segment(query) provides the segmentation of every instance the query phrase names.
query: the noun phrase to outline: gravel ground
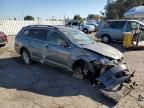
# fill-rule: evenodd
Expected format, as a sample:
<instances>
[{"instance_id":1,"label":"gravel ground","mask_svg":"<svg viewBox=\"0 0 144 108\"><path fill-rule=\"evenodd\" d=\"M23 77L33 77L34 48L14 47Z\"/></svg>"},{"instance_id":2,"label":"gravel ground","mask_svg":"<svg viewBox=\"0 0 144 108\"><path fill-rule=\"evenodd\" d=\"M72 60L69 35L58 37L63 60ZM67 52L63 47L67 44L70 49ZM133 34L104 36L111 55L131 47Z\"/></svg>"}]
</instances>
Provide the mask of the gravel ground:
<instances>
[{"instance_id":1,"label":"gravel ground","mask_svg":"<svg viewBox=\"0 0 144 108\"><path fill-rule=\"evenodd\" d=\"M121 44L116 43L110 44L123 52L126 61L132 69L136 69L135 80L137 81L138 85L135 90L134 90L128 95L120 100L119 103L116 103L110 99L107 98L100 94L99 90L88 83L88 81L77 79L72 77L70 73L64 70L54 67L37 63L31 66L24 64L20 57L14 50L14 36L8 36L9 43L4 47L0 48L0 108L107 108L111 107L120 108L144 108L144 54L144 50L134 51L126 51L123 49ZM93 36L93 34L90 35Z\"/></svg>"}]
</instances>

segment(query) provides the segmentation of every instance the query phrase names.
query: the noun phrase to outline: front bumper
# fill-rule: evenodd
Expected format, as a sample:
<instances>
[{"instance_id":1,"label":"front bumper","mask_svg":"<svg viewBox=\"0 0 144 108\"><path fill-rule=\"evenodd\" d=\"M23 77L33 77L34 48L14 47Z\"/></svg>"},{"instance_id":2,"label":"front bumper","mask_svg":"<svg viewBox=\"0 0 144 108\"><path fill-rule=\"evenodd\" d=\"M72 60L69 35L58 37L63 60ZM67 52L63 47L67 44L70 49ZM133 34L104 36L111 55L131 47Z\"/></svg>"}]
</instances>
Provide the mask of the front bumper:
<instances>
[{"instance_id":1,"label":"front bumper","mask_svg":"<svg viewBox=\"0 0 144 108\"><path fill-rule=\"evenodd\" d=\"M136 83L134 81L134 73L136 72L130 72L128 68L125 64L119 64L121 65L114 66L114 67L109 69L101 74L97 79L96 77L97 82L98 80L102 86L101 85L100 91L106 96L113 99L113 100L118 101L123 97L130 93L131 91L134 87L132 87L136 85Z\"/></svg>"},{"instance_id":2,"label":"front bumper","mask_svg":"<svg viewBox=\"0 0 144 108\"><path fill-rule=\"evenodd\" d=\"M95 30L95 28L88 28L89 33L90 32L94 32Z\"/></svg>"},{"instance_id":3,"label":"front bumper","mask_svg":"<svg viewBox=\"0 0 144 108\"><path fill-rule=\"evenodd\" d=\"M117 102L122 98L129 94L134 88L135 85L136 87L136 83L134 82L132 82L128 84L124 83L118 85L112 89L110 90L102 88L100 90L103 95L111 99L112 99Z\"/></svg>"}]
</instances>

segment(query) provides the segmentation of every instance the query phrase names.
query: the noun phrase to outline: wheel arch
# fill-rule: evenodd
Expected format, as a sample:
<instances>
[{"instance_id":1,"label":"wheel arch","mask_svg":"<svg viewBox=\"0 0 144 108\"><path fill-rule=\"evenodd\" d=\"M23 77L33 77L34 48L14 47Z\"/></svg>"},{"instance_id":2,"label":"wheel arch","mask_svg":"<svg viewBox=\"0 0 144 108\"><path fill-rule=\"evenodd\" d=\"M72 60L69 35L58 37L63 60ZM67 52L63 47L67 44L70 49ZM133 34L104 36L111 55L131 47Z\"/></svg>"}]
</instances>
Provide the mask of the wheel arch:
<instances>
[{"instance_id":1,"label":"wheel arch","mask_svg":"<svg viewBox=\"0 0 144 108\"><path fill-rule=\"evenodd\" d=\"M86 60L82 59L77 59L79 60L75 60L72 64L72 70L73 70L79 66L86 62Z\"/></svg>"},{"instance_id":2,"label":"wheel arch","mask_svg":"<svg viewBox=\"0 0 144 108\"><path fill-rule=\"evenodd\" d=\"M107 43L112 41L112 39L110 35L105 33L105 35L104 33L101 37L103 42L104 42L103 39L104 37L108 37L109 41L104 43Z\"/></svg>"},{"instance_id":3,"label":"wheel arch","mask_svg":"<svg viewBox=\"0 0 144 108\"><path fill-rule=\"evenodd\" d=\"M24 50L28 51L29 55L30 54L29 50L27 48L23 47L21 47L20 49L20 53L22 56L22 51Z\"/></svg>"}]
</instances>

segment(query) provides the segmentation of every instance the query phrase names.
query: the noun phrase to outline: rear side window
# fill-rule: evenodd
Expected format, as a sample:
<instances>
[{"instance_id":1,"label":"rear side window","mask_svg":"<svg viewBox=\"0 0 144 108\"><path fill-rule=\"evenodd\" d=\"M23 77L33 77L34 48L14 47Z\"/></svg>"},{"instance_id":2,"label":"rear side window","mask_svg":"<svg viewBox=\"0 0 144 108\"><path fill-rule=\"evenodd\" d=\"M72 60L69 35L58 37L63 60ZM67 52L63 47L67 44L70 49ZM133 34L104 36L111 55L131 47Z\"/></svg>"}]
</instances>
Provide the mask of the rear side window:
<instances>
[{"instance_id":1,"label":"rear side window","mask_svg":"<svg viewBox=\"0 0 144 108\"><path fill-rule=\"evenodd\" d=\"M50 31L43 29L26 29L26 31L25 29L21 35L25 37L28 37L40 40L45 41L47 41L47 35Z\"/></svg>"},{"instance_id":2,"label":"rear side window","mask_svg":"<svg viewBox=\"0 0 144 108\"><path fill-rule=\"evenodd\" d=\"M77 22L73 22L72 25L77 26L80 24Z\"/></svg>"},{"instance_id":3,"label":"rear side window","mask_svg":"<svg viewBox=\"0 0 144 108\"><path fill-rule=\"evenodd\" d=\"M110 28L117 29L122 29L125 24L126 21L116 21L109 23L110 24Z\"/></svg>"}]
</instances>

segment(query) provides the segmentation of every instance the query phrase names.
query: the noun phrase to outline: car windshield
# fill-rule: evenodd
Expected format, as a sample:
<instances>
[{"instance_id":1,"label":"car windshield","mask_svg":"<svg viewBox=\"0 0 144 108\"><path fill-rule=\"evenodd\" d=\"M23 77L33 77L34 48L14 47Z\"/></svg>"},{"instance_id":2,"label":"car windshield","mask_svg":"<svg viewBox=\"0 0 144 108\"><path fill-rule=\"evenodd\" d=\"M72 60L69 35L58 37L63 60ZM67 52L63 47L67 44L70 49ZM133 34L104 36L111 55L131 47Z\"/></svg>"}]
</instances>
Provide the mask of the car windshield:
<instances>
[{"instance_id":1,"label":"car windshield","mask_svg":"<svg viewBox=\"0 0 144 108\"><path fill-rule=\"evenodd\" d=\"M63 32L67 37L67 38L73 42L73 43L81 45L90 44L92 44L96 41L84 33L80 31L63 31Z\"/></svg>"}]
</instances>

